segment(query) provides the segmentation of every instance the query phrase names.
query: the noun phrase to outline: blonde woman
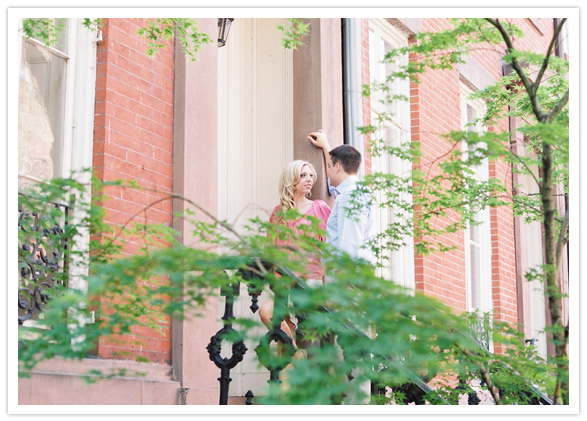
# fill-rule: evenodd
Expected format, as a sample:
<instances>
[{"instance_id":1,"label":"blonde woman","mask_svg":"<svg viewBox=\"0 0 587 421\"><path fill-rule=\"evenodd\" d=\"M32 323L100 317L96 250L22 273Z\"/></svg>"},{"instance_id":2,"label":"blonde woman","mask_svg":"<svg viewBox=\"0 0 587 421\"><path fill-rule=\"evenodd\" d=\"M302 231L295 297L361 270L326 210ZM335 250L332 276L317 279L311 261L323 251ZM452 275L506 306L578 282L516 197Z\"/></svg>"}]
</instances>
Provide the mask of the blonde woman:
<instances>
[{"instance_id":1,"label":"blonde woman","mask_svg":"<svg viewBox=\"0 0 587 421\"><path fill-rule=\"evenodd\" d=\"M271 223L287 225L292 228L309 222L302 217L295 220L286 221L280 213L295 209L301 214L307 216L313 216L320 220L319 227L325 231L328 218L331 212L329 206L322 200L310 200L311 190L316 180L317 175L313 165L306 161L297 160L288 164L282 172L279 183L280 203L273 211L270 219ZM324 272L318 261L310 259L305 275L308 286L313 287L321 285L323 281ZM281 329L292 338L294 347L298 348L295 341L295 331L297 327L297 319L291 314L281 324ZM263 304L259 311L261 321L266 325L268 329L272 329L271 322L273 315L273 300ZM325 241L324 236L319 236L320 241Z\"/></svg>"}]
</instances>

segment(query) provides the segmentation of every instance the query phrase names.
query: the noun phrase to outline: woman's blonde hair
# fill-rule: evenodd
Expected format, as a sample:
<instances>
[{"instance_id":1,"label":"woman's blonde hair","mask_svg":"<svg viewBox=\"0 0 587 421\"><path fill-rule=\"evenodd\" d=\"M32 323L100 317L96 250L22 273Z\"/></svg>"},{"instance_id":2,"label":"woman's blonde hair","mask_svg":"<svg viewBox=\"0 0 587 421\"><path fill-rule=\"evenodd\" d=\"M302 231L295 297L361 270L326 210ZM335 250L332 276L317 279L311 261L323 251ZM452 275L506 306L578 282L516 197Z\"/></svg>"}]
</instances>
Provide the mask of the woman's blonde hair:
<instances>
[{"instance_id":1,"label":"woman's blonde hair","mask_svg":"<svg viewBox=\"0 0 587 421\"><path fill-rule=\"evenodd\" d=\"M283 216L277 213L289 211L291 209L295 209L294 196L295 185L300 181L302 168L307 165L310 168L314 182L317 180L317 174L313 165L307 161L299 160L291 161L283 170L279 182L279 186L280 202L277 209L275 220L278 223L285 223Z\"/></svg>"}]
</instances>

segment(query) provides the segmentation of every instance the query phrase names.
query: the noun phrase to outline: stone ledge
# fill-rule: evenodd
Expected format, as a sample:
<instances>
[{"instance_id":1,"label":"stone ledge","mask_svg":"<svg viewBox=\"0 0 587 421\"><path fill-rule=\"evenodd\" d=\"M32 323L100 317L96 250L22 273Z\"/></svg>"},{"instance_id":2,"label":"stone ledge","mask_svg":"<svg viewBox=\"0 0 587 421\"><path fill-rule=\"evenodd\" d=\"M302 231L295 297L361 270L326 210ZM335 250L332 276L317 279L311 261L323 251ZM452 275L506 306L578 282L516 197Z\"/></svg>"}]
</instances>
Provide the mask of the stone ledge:
<instances>
[{"instance_id":1,"label":"stone ledge","mask_svg":"<svg viewBox=\"0 0 587 421\"><path fill-rule=\"evenodd\" d=\"M31 374L40 374L69 375L80 376L89 373L90 370L98 370L104 372L105 375L122 369L127 371L129 375L123 378L137 378L145 380L173 381L172 374L172 366L164 364L143 363L127 360L122 360L91 358L86 358L81 360L75 360L53 359L49 361L40 362L31 372ZM133 372L143 374L131 376ZM95 377L100 377L96 374Z\"/></svg>"}]
</instances>

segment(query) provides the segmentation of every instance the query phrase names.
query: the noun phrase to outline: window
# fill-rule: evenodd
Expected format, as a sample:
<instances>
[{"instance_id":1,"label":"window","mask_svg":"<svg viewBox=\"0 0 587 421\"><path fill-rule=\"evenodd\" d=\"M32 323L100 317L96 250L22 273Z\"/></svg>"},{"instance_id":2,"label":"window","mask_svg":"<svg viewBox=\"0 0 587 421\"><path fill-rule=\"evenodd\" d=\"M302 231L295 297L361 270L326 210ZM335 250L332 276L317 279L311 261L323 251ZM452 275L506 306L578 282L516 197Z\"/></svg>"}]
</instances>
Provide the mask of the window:
<instances>
[{"instance_id":1,"label":"window","mask_svg":"<svg viewBox=\"0 0 587 421\"><path fill-rule=\"evenodd\" d=\"M478 311L482 313L490 312L492 308L491 269L491 245L489 209L478 210L474 217L475 223L465 231L465 247L467 290L467 311ZM471 100L470 95L474 92L463 83L461 83L461 126L463 130L481 132L483 128L478 120L484 115L485 104L479 100ZM473 168L475 177L480 181L488 180L488 163L485 158L480 164ZM476 148L463 142L462 148L464 156L475 153Z\"/></svg>"},{"instance_id":2,"label":"window","mask_svg":"<svg viewBox=\"0 0 587 421\"><path fill-rule=\"evenodd\" d=\"M560 33L555 47L556 55L566 60L569 60L569 28L570 22L566 21ZM555 18L555 25L558 27L561 23L561 18Z\"/></svg>"},{"instance_id":3,"label":"window","mask_svg":"<svg viewBox=\"0 0 587 421\"><path fill-rule=\"evenodd\" d=\"M407 36L384 19L371 19L369 33L369 59L371 84L385 84L390 97L402 95L409 99L409 81L402 79L393 79L390 83L386 81L387 76L391 75L399 66L407 64L408 57L401 57L392 62L383 62L384 57L393 49L407 46ZM379 114L384 113L389 113L395 125L407 127L409 133L409 102L398 99L387 101L384 93L376 89L371 95L371 109Z\"/></svg>"},{"instance_id":4,"label":"window","mask_svg":"<svg viewBox=\"0 0 587 421\"><path fill-rule=\"evenodd\" d=\"M50 47L35 39L21 38L21 61L19 83L18 126L18 157L19 187L50 178L70 175L70 171L91 166L91 155L95 84L96 34L81 25L78 19L55 20L64 25L57 42Z\"/></svg>"},{"instance_id":5,"label":"window","mask_svg":"<svg viewBox=\"0 0 587 421\"><path fill-rule=\"evenodd\" d=\"M63 26L56 44L48 46L35 39L27 39L19 33L20 65L18 88L18 185L19 193L26 193L27 188L35 183L57 177L69 177L72 171L92 167L93 125L95 96L96 52L96 33L84 27L79 19L64 19L54 21ZM47 205L45 214L34 215L24 205L19 211L19 230L34 234L39 219L51 218L51 208L62 210L64 217L51 222L50 230L37 233L36 238L19 245L19 325L26 325L38 318L47 294L56 282L64 284L64 280L57 281L55 274L68 269L68 286L85 289L78 276L83 269L78 268L75 262L68 262L67 256L53 251L51 236L45 232L55 233L56 241L61 241L58 233L63 230L64 224L82 216L70 204L52 203ZM83 238L76 246L85 249L89 238ZM79 181L89 182L89 174L84 174L84 179Z\"/></svg>"},{"instance_id":6,"label":"window","mask_svg":"<svg viewBox=\"0 0 587 421\"><path fill-rule=\"evenodd\" d=\"M526 221L523 217L519 217L519 235L516 239L517 245L519 272L518 276L521 276L521 284L519 284L519 296L521 300L522 313L520 322L523 326L523 331L527 340L536 339L535 348L543 358L547 358L547 347L548 339L545 331L546 321L546 305L544 284L540 279L528 280L525 275L532 268L539 270L544 263L544 249L542 225L540 221ZM514 185L520 194L539 194L539 187L536 181L540 176L540 168L536 165L529 167L533 173L514 174ZM528 145L528 138L518 140L518 153L535 161L538 157Z\"/></svg>"},{"instance_id":7,"label":"window","mask_svg":"<svg viewBox=\"0 0 587 421\"><path fill-rule=\"evenodd\" d=\"M384 19L370 19L369 24L369 57L371 85L376 84L385 84L387 92L376 89L372 90L371 97L371 124L379 127L375 136L387 145L397 147L411 141L410 122L410 105L408 100L396 98L398 95L409 99L409 80L399 79L387 82L386 77L392 73L398 65L407 63L408 57L401 57L391 63L383 63L384 58L392 49L406 46L408 41L407 36ZM413 236L403 239L405 245L398 250L388 251L381 257L382 268L379 275L411 289L415 289L414 272L414 259ZM408 175L413 167L410 162L384 152L381 156L372 158L373 173L378 172L397 175ZM376 219L379 232L383 231L392 224L401 224L404 219L397 208L378 208ZM399 199L410 203L412 197L400 192ZM380 191L375 194L380 204L384 199L385 192Z\"/></svg>"}]
</instances>

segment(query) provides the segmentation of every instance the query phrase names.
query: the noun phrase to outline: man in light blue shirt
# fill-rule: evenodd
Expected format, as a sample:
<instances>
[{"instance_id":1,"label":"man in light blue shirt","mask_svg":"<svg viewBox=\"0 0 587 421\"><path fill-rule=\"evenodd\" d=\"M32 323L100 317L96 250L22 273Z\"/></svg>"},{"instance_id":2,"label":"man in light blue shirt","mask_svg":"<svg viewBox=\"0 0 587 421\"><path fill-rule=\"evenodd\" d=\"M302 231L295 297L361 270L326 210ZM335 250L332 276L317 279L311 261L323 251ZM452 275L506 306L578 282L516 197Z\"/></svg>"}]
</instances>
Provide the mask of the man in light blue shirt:
<instances>
[{"instance_id":1,"label":"man in light blue shirt","mask_svg":"<svg viewBox=\"0 0 587 421\"><path fill-rule=\"evenodd\" d=\"M375 234L374 211L369 202L369 197L365 194L353 195L359 180L357 175L362 159L360 152L350 145L344 145L331 149L325 133L321 130L310 134L308 138L315 146L321 148L324 154L330 192L336 200L327 223L326 236L326 242L356 258L363 258L375 265L377 260L368 243ZM353 206L352 202L359 204L363 203L363 206Z\"/></svg>"},{"instance_id":2,"label":"man in light blue shirt","mask_svg":"<svg viewBox=\"0 0 587 421\"><path fill-rule=\"evenodd\" d=\"M309 135L308 140L323 151L326 162L326 169L329 187L332 196L336 199L331 213L327 222L326 235L326 242L341 251L345 252L352 257L365 259L375 266L376 258L368 243L375 234L374 210L368 193L360 191L357 184L359 180L357 175L362 159L360 152L350 145L341 145L331 150L325 133L320 130ZM360 387L364 395L364 399L359 399L355 396L350 396L344 401L353 404L365 404L369 402L370 390L370 381L361 382ZM356 377L359 371L353 370L352 376ZM329 282L328 275L325 282ZM342 360L342 349L340 356ZM369 336L371 332L366 332Z\"/></svg>"}]
</instances>

